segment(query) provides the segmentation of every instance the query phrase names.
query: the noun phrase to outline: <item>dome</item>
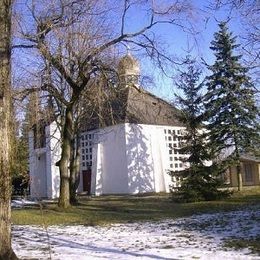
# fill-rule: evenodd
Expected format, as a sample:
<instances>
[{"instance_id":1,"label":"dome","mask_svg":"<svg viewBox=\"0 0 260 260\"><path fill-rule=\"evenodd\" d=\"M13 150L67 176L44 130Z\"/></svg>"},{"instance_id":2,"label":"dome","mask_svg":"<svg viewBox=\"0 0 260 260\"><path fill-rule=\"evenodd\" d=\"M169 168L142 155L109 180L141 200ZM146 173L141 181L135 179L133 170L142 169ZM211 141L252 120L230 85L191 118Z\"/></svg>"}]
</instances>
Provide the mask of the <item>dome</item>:
<instances>
[{"instance_id":1,"label":"dome","mask_svg":"<svg viewBox=\"0 0 260 260\"><path fill-rule=\"evenodd\" d=\"M140 74L140 66L138 60L134 58L131 54L128 54L124 56L120 59L118 66L118 71L120 76L133 75L135 75L139 76Z\"/></svg>"}]
</instances>

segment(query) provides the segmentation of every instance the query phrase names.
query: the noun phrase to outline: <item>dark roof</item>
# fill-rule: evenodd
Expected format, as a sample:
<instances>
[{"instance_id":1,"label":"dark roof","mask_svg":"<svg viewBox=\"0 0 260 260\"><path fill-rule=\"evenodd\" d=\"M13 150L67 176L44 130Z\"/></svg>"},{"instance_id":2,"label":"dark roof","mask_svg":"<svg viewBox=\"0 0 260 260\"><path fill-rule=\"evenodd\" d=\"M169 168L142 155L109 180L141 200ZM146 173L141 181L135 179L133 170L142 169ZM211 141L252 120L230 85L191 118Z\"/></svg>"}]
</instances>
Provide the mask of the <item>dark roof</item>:
<instances>
[{"instance_id":1,"label":"dark roof","mask_svg":"<svg viewBox=\"0 0 260 260\"><path fill-rule=\"evenodd\" d=\"M149 92L139 88L134 85L130 85L130 86L122 88L116 90L108 101L103 105L102 110L102 114L99 107L99 113L92 114L92 119L85 125L84 130L88 130L95 129L118 124L123 123L147 124L156 125L183 126L178 119L178 115L180 111L170 104L162 99L157 97ZM102 115L102 119L100 119L100 115Z\"/></svg>"},{"instance_id":2,"label":"dark roof","mask_svg":"<svg viewBox=\"0 0 260 260\"><path fill-rule=\"evenodd\" d=\"M260 158L255 156L256 155L247 154L243 154L240 156L240 160L243 161L249 161L253 162L260 163Z\"/></svg>"},{"instance_id":3,"label":"dark roof","mask_svg":"<svg viewBox=\"0 0 260 260\"><path fill-rule=\"evenodd\" d=\"M127 105L126 109L125 122L142 124L163 125L178 126L182 125L176 116L181 112L170 104L165 101L146 91L133 86L130 87L128 87Z\"/></svg>"}]
</instances>

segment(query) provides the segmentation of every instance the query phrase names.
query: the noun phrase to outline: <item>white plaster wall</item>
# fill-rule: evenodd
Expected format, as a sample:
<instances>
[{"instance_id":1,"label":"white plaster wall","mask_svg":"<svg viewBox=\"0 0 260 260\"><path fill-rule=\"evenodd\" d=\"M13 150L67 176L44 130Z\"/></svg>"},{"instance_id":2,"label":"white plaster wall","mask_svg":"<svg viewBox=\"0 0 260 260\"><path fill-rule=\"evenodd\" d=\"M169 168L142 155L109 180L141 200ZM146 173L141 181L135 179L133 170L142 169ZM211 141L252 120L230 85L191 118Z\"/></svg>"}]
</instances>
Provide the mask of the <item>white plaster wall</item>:
<instances>
[{"instance_id":1,"label":"white plaster wall","mask_svg":"<svg viewBox=\"0 0 260 260\"><path fill-rule=\"evenodd\" d=\"M175 161L169 161L169 149L166 144L164 130L167 129L184 131L184 127L161 126L159 125L127 124L126 129L126 143L128 167L129 187L129 193L156 192L170 192L170 186L174 183L169 173L169 169L170 163L175 163Z\"/></svg>"},{"instance_id":2,"label":"white plaster wall","mask_svg":"<svg viewBox=\"0 0 260 260\"><path fill-rule=\"evenodd\" d=\"M92 152L93 161L91 191L97 195L106 194L121 194L125 193L130 194L150 192L169 192L169 186L173 183L168 173L169 167L169 150L166 145L164 130L169 129L179 130L183 128L176 127L149 125L122 124L95 131ZM32 197L44 197L55 198L59 196L59 188L60 182L59 169L55 164L60 158L61 151L59 141L60 135L55 123L45 128L47 137L46 148L42 149L33 150L33 139L30 140L30 172L32 181L31 190ZM82 190L82 181L81 181L79 190Z\"/></svg>"},{"instance_id":3,"label":"white plaster wall","mask_svg":"<svg viewBox=\"0 0 260 260\"><path fill-rule=\"evenodd\" d=\"M53 123L46 127L45 131L46 133L46 148L47 154L46 163L47 167L46 171L47 181L47 190L48 198L58 198L59 196L60 178L59 167L55 164L60 160L61 154L60 133L60 131L57 126L57 125L54 121Z\"/></svg>"},{"instance_id":4,"label":"white plaster wall","mask_svg":"<svg viewBox=\"0 0 260 260\"><path fill-rule=\"evenodd\" d=\"M30 195L32 198L36 198L47 197L47 181L45 171L46 173L46 149L44 148L38 149L34 149L34 140L33 133L32 130L29 134L29 160L30 182Z\"/></svg>"},{"instance_id":5,"label":"white plaster wall","mask_svg":"<svg viewBox=\"0 0 260 260\"><path fill-rule=\"evenodd\" d=\"M155 192L155 180L154 173L155 175L154 166L154 159L152 155L151 137L152 137L151 127L146 125L126 124L126 151L128 178L128 191L130 194L150 192Z\"/></svg>"},{"instance_id":6,"label":"white plaster wall","mask_svg":"<svg viewBox=\"0 0 260 260\"><path fill-rule=\"evenodd\" d=\"M46 148L34 149L33 131L29 132L29 159L30 181L30 193L31 197L36 198L41 198L45 197L50 198L57 198L59 195L60 177L59 172L59 168L55 164L60 158L61 153L60 144L60 133L55 122L45 128L46 142Z\"/></svg>"},{"instance_id":7,"label":"white plaster wall","mask_svg":"<svg viewBox=\"0 0 260 260\"><path fill-rule=\"evenodd\" d=\"M98 196L102 194L103 192L103 181L102 174L103 170L102 166L103 154L103 148L102 143L100 143L96 142L93 146L92 151L93 151L92 156L93 164L92 168L91 185L91 193L96 195ZM98 140L98 134L96 134L95 139Z\"/></svg>"},{"instance_id":8,"label":"white plaster wall","mask_svg":"<svg viewBox=\"0 0 260 260\"><path fill-rule=\"evenodd\" d=\"M164 132L164 128L160 126L147 126L151 133L152 154L154 162L154 168L155 188L155 192L167 192L169 191L168 187L169 185L167 175L168 160L165 142Z\"/></svg>"},{"instance_id":9,"label":"white plaster wall","mask_svg":"<svg viewBox=\"0 0 260 260\"><path fill-rule=\"evenodd\" d=\"M91 192L96 195L109 194L119 194L128 193L128 183L126 163L125 136L125 124L121 124L115 126L107 127L103 129L100 129L94 133L94 138L92 148L92 156L93 162L92 169L92 173Z\"/></svg>"},{"instance_id":10,"label":"white plaster wall","mask_svg":"<svg viewBox=\"0 0 260 260\"><path fill-rule=\"evenodd\" d=\"M115 126L101 129L96 133L95 142L93 146L92 186L92 191L95 195L108 194L121 194L126 193L131 194L151 192L169 192L172 179L168 173L170 164L169 157L169 148L166 146L164 130L166 129L179 130L184 128L153 125L122 124Z\"/></svg>"},{"instance_id":11,"label":"white plaster wall","mask_svg":"<svg viewBox=\"0 0 260 260\"><path fill-rule=\"evenodd\" d=\"M96 186L99 187L99 192L102 194L118 194L129 193L128 188L128 182L126 162L126 153L125 130L125 125L123 124L110 127L100 130L99 135L99 142L98 164L98 169L96 177Z\"/></svg>"}]
</instances>

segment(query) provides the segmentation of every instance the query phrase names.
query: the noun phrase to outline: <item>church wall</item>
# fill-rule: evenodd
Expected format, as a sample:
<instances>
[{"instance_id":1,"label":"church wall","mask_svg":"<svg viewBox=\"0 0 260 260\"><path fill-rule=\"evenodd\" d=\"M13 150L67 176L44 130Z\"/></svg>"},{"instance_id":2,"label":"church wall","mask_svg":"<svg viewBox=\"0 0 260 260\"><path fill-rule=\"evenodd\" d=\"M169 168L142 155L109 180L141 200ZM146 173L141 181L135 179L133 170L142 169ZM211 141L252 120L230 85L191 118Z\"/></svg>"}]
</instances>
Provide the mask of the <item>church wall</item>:
<instances>
[{"instance_id":1,"label":"church wall","mask_svg":"<svg viewBox=\"0 0 260 260\"><path fill-rule=\"evenodd\" d=\"M176 127L156 125L134 124L127 124L126 129L126 147L128 171L128 179L129 193L161 192L170 192L170 185L177 185L176 179L172 181L172 177L168 174L170 170L179 169L183 169L184 166L179 159L183 156L172 147L179 147L180 138L174 138L175 133L180 135L184 128L182 127Z\"/></svg>"},{"instance_id":2,"label":"church wall","mask_svg":"<svg viewBox=\"0 0 260 260\"><path fill-rule=\"evenodd\" d=\"M100 130L97 144L95 144L97 148L98 154L97 161L92 163L98 164L95 175L96 179L96 187L100 187L99 188L98 194L119 194L128 193L128 185L126 162L125 132L125 125L123 124L110 127Z\"/></svg>"},{"instance_id":3,"label":"church wall","mask_svg":"<svg viewBox=\"0 0 260 260\"><path fill-rule=\"evenodd\" d=\"M92 155L93 163L91 171L92 171L91 184L91 194L97 195L98 196L102 194L103 192L103 178L102 174L103 170L102 166L103 156L103 147L101 143L96 142L93 146L93 153ZM100 135L96 134L96 138Z\"/></svg>"},{"instance_id":4,"label":"church wall","mask_svg":"<svg viewBox=\"0 0 260 260\"><path fill-rule=\"evenodd\" d=\"M176 127L156 125L134 124L127 123L109 127L85 133L85 145L82 149L91 148L92 152L91 156L92 162L91 193L96 195L107 194L131 194L151 192L169 192L169 186L173 184L171 178L168 174L169 170L180 169L184 166L180 159L181 155L176 150L179 146L183 127ZM30 173L32 181L31 186L31 193L32 197L44 197L55 198L59 196L59 169L55 164L60 158L61 150L59 140L60 135L54 123L46 128L46 147L34 150L33 145L33 138L30 142ZM82 179L78 191L82 192ZM86 146L86 142L91 143L91 146ZM86 141L86 135L90 136ZM81 170L83 169L81 164Z\"/></svg>"},{"instance_id":5,"label":"church wall","mask_svg":"<svg viewBox=\"0 0 260 260\"><path fill-rule=\"evenodd\" d=\"M30 196L33 198L47 197L47 181L45 171L46 173L46 149L44 148L34 149L34 138L32 130L29 134L29 160L30 182Z\"/></svg>"},{"instance_id":6,"label":"church wall","mask_svg":"<svg viewBox=\"0 0 260 260\"><path fill-rule=\"evenodd\" d=\"M60 138L60 132L55 122L52 123L52 124L46 127L46 148L47 154L46 163L47 169L46 167L47 185L47 190L48 198L58 198L59 196L59 191L60 179L59 168L60 167L56 166L56 162L60 160L61 155Z\"/></svg>"},{"instance_id":7,"label":"church wall","mask_svg":"<svg viewBox=\"0 0 260 260\"><path fill-rule=\"evenodd\" d=\"M131 194L150 192L155 192L154 164L154 159L152 155L151 138L151 128L145 125L131 124L126 124L126 156L127 160L128 182L128 192Z\"/></svg>"},{"instance_id":8,"label":"church wall","mask_svg":"<svg viewBox=\"0 0 260 260\"><path fill-rule=\"evenodd\" d=\"M146 126L150 129L151 135L152 154L154 162L154 168L155 188L155 192L168 192L169 190L169 182L167 172L169 164L167 155L167 151L165 142L164 131L164 127L162 126Z\"/></svg>"}]
</instances>

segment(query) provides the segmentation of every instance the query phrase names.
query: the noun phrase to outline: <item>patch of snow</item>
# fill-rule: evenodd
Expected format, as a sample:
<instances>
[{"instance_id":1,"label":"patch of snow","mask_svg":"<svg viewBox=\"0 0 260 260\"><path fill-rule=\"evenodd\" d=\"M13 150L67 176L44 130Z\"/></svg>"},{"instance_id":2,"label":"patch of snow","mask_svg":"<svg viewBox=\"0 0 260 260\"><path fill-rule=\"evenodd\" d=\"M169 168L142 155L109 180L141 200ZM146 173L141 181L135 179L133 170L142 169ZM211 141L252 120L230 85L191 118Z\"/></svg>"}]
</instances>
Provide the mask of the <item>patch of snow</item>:
<instances>
[{"instance_id":1,"label":"patch of snow","mask_svg":"<svg viewBox=\"0 0 260 260\"><path fill-rule=\"evenodd\" d=\"M14 208L23 208L27 206L34 206L40 204L36 201L35 201L24 199L15 199L17 200L12 200L11 203L11 207Z\"/></svg>"},{"instance_id":2,"label":"patch of snow","mask_svg":"<svg viewBox=\"0 0 260 260\"><path fill-rule=\"evenodd\" d=\"M219 259L260 259L259 256L252 254L249 249L237 250L222 247L224 240L230 238L251 238L260 236L260 207L247 207L246 209L224 213L194 215L190 217L153 222L143 222L123 224L115 224L107 226L85 226L81 225L69 226L50 226L46 231L43 227L35 226L13 226L13 247L18 256L22 259L60 259L64 260L75 259L80 260L87 259L122 259L126 260L135 258L144 259Z\"/></svg>"}]
</instances>

